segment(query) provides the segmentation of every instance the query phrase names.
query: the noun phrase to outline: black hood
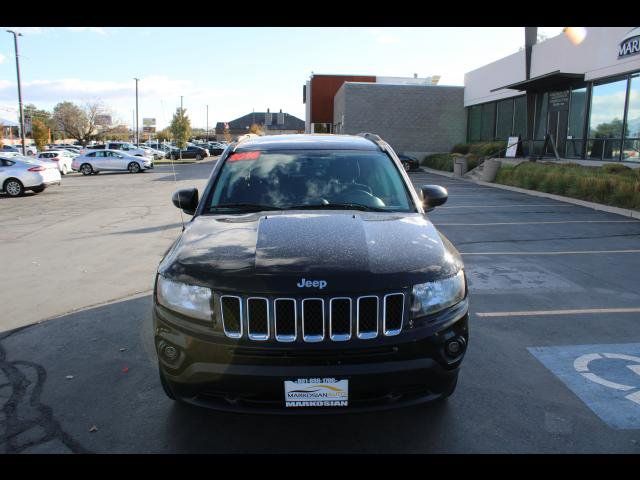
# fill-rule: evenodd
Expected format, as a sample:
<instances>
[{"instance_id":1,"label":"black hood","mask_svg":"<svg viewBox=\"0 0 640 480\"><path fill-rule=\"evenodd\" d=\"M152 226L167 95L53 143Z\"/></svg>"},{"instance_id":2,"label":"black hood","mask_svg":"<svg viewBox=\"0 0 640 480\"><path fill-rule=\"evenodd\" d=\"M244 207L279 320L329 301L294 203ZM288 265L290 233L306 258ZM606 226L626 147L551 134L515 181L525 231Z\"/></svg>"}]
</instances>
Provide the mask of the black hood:
<instances>
[{"instance_id":1,"label":"black hood","mask_svg":"<svg viewBox=\"0 0 640 480\"><path fill-rule=\"evenodd\" d=\"M236 292L289 294L375 292L409 287L410 285L452 275L462 267L460 256L447 239L443 237L425 217L418 213L396 213L320 211L307 212L300 211L247 214L228 216L196 216L159 266L159 273L180 281ZM303 279L327 282L325 288L300 288L296 285Z\"/></svg>"}]
</instances>

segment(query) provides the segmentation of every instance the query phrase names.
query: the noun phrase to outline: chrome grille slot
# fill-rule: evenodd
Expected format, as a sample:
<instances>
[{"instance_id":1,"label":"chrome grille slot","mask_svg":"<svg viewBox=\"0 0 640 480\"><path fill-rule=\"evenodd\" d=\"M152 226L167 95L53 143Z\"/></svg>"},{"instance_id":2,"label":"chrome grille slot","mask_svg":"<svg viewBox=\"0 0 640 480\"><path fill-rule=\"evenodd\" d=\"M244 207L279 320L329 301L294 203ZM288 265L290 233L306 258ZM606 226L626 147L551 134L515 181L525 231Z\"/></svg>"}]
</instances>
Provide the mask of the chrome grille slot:
<instances>
[{"instance_id":1,"label":"chrome grille slot","mask_svg":"<svg viewBox=\"0 0 640 480\"><path fill-rule=\"evenodd\" d=\"M247 299L247 323L248 337L252 340L267 340L269 337L269 310L268 299L264 298L252 297Z\"/></svg>"},{"instance_id":2,"label":"chrome grille slot","mask_svg":"<svg viewBox=\"0 0 640 480\"><path fill-rule=\"evenodd\" d=\"M324 338L324 301L319 298L311 298L302 300L302 320L303 340L306 342L321 342Z\"/></svg>"},{"instance_id":3,"label":"chrome grille slot","mask_svg":"<svg viewBox=\"0 0 640 480\"><path fill-rule=\"evenodd\" d=\"M279 298L274 301L274 308L275 316L274 323L276 341L284 342L294 342L297 336L297 322L296 301L293 299L283 298Z\"/></svg>"},{"instance_id":4,"label":"chrome grille slot","mask_svg":"<svg viewBox=\"0 0 640 480\"><path fill-rule=\"evenodd\" d=\"M384 296L383 323L383 327L384 335L391 336L399 334L402 329L404 309L404 294L400 293L395 294L389 294Z\"/></svg>"},{"instance_id":5,"label":"chrome grille slot","mask_svg":"<svg viewBox=\"0 0 640 480\"><path fill-rule=\"evenodd\" d=\"M378 296L364 296L357 299L357 337L363 339L375 338L378 334Z\"/></svg>"},{"instance_id":6,"label":"chrome grille slot","mask_svg":"<svg viewBox=\"0 0 640 480\"><path fill-rule=\"evenodd\" d=\"M231 338L240 338L242 335L242 303L241 298L236 296L225 295L220 297L221 313L223 328L226 335Z\"/></svg>"},{"instance_id":7,"label":"chrome grille slot","mask_svg":"<svg viewBox=\"0 0 640 480\"><path fill-rule=\"evenodd\" d=\"M350 298L346 297L338 297L330 299L330 320L329 318L330 336L331 340L338 341L345 341L350 339L351 335L351 321L352 303Z\"/></svg>"}]
</instances>

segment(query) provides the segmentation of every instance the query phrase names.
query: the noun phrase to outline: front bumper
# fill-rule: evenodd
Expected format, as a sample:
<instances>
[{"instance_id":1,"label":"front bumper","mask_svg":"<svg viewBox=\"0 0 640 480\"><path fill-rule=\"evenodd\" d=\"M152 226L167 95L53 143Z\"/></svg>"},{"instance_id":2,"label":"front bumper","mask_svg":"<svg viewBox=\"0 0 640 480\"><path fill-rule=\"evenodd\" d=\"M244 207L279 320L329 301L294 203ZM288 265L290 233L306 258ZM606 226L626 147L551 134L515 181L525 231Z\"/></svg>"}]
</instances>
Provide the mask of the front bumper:
<instances>
[{"instance_id":1,"label":"front bumper","mask_svg":"<svg viewBox=\"0 0 640 480\"><path fill-rule=\"evenodd\" d=\"M403 333L395 337L368 340L354 344L338 342L320 346L308 344L296 349L285 345L238 341L226 338L203 335L184 326L170 311L156 305L154 311L155 344L161 373L175 397L188 403L224 411L287 414L325 414L375 410L407 406L441 398L455 380L465 352L452 360L444 354L444 344L449 338L462 337L468 342L468 308L466 300L437 331L427 328ZM284 381L299 378L331 378L349 380L349 403L347 407L305 407L285 408ZM177 359L170 361L164 356L164 348L172 345L179 353Z\"/></svg>"}]
</instances>

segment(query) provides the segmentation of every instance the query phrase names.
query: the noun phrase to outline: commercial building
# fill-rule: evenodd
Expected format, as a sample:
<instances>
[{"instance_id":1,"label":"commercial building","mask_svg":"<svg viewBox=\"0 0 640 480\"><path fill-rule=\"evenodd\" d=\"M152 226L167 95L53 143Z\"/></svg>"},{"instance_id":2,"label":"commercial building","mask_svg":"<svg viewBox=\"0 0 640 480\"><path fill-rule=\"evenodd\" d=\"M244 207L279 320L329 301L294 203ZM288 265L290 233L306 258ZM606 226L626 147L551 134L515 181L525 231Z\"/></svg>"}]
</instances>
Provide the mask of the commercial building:
<instances>
[{"instance_id":1,"label":"commercial building","mask_svg":"<svg viewBox=\"0 0 640 480\"><path fill-rule=\"evenodd\" d=\"M268 108L266 112L252 112L228 122L217 122L215 129L216 140L225 140L225 129L228 128L228 133L234 138L249 133L250 127L255 124L259 126L264 131L265 135L291 134L300 133L304 133L305 122L302 120L281 110L277 113L271 112Z\"/></svg>"},{"instance_id":2,"label":"commercial building","mask_svg":"<svg viewBox=\"0 0 640 480\"><path fill-rule=\"evenodd\" d=\"M393 147L395 151L415 156L421 158L430 153L450 151L454 144L465 142L466 124L465 112L463 108L464 87L452 86L438 86L419 84L396 84L345 82L337 92L334 98L334 111L333 128L335 133L348 134L356 134L362 132L370 132L378 134Z\"/></svg>"},{"instance_id":3,"label":"commercial building","mask_svg":"<svg viewBox=\"0 0 640 480\"><path fill-rule=\"evenodd\" d=\"M466 118L463 106L463 87L438 86L439 76L423 78L413 77L393 77L350 75L313 75L304 87L303 100L306 105L305 131L309 133L329 133L356 134L364 131L378 134L391 144L397 151L415 155L450 150L453 144L465 141Z\"/></svg>"},{"instance_id":4,"label":"commercial building","mask_svg":"<svg viewBox=\"0 0 640 480\"><path fill-rule=\"evenodd\" d=\"M640 161L640 27L586 27L586 38L575 46L565 34L532 45L528 62L526 49L465 74L464 104L467 117L467 142L496 140L505 141L510 137L521 137L523 155L551 155L553 147L545 138L548 134L561 157L611 161Z\"/></svg>"}]
</instances>

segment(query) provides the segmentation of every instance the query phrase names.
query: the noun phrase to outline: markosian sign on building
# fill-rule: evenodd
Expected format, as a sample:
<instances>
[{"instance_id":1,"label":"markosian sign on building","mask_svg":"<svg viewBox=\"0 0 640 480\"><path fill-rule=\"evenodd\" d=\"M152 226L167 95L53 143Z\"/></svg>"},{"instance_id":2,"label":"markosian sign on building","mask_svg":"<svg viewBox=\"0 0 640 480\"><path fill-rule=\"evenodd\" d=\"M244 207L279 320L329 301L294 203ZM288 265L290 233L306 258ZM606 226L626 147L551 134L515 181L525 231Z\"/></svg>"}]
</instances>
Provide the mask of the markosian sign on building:
<instances>
[{"instance_id":1,"label":"markosian sign on building","mask_svg":"<svg viewBox=\"0 0 640 480\"><path fill-rule=\"evenodd\" d=\"M636 27L627 33L627 34L622 41L619 46L618 53L618 58L622 58L639 53L640 53L640 27Z\"/></svg>"}]
</instances>

